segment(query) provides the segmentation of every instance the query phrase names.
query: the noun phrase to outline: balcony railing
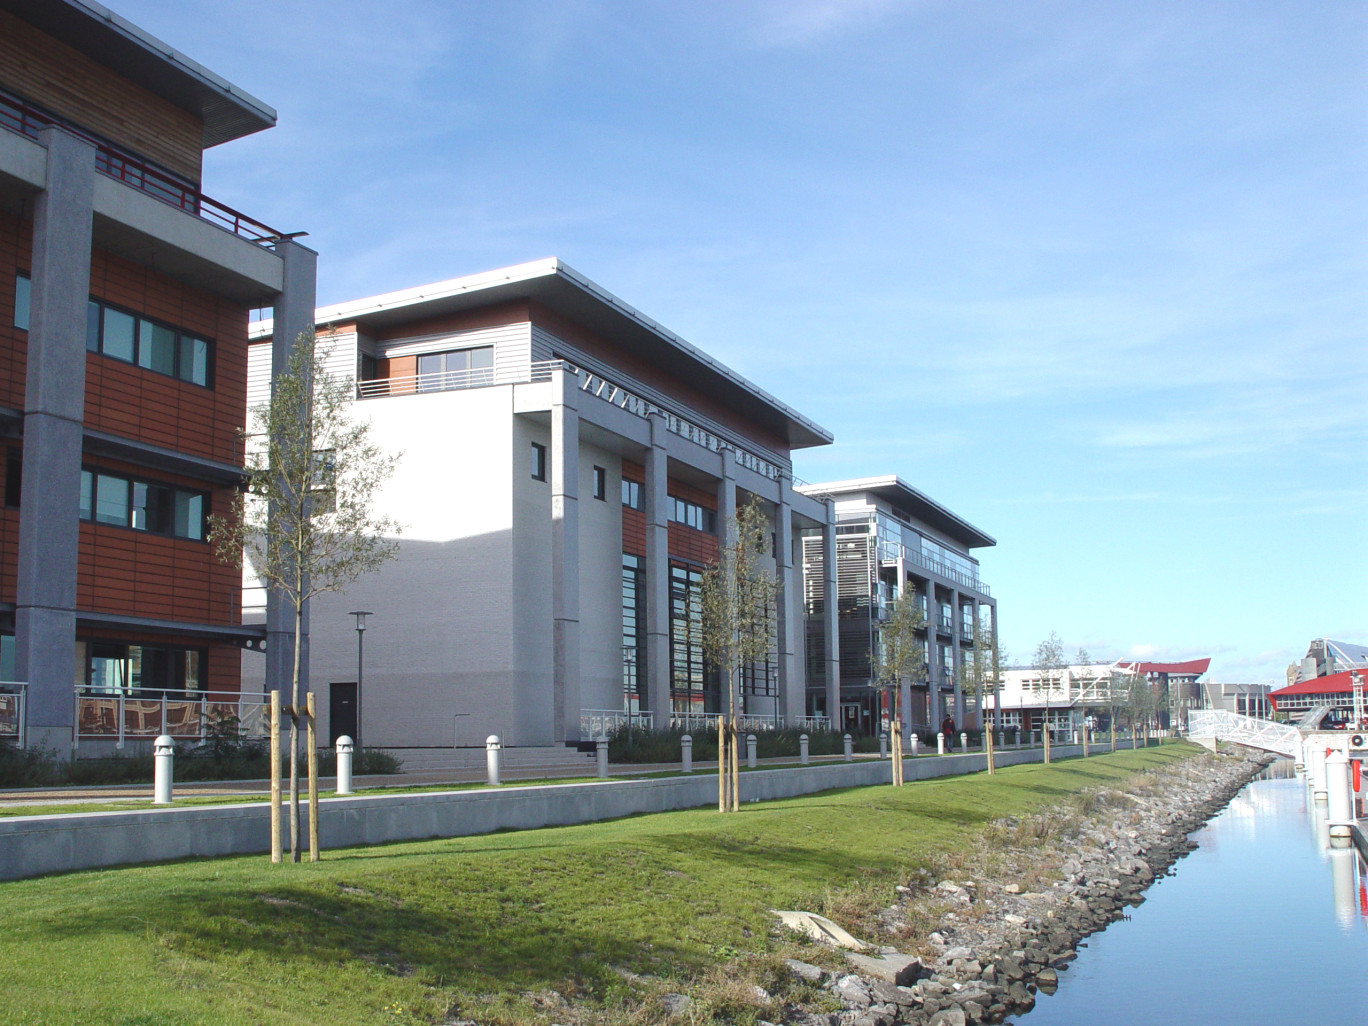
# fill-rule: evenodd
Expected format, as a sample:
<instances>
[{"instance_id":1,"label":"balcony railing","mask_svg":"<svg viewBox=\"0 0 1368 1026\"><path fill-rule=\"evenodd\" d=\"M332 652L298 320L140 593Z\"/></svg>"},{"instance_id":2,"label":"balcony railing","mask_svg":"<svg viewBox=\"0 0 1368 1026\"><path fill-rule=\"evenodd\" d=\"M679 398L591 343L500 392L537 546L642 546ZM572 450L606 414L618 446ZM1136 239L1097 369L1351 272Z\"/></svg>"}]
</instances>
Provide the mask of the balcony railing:
<instances>
[{"instance_id":1,"label":"balcony railing","mask_svg":"<svg viewBox=\"0 0 1368 1026\"><path fill-rule=\"evenodd\" d=\"M587 739L595 739L602 735L610 735L620 728L651 730L653 724L653 714L649 711L635 711L596 709L582 709L580 716L581 736Z\"/></svg>"},{"instance_id":2,"label":"balcony railing","mask_svg":"<svg viewBox=\"0 0 1368 1026\"><path fill-rule=\"evenodd\" d=\"M22 748L26 746L26 696L27 684L19 682L0 682L0 741L5 741Z\"/></svg>"},{"instance_id":3,"label":"balcony railing","mask_svg":"<svg viewBox=\"0 0 1368 1026\"><path fill-rule=\"evenodd\" d=\"M245 695L234 692L173 692L128 688L116 693L79 690L75 695L76 739L114 739L121 749L126 739L150 739L162 734L190 741L203 741L216 730L235 731L237 736L264 737L268 732L267 699L259 695Z\"/></svg>"},{"instance_id":4,"label":"balcony railing","mask_svg":"<svg viewBox=\"0 0 1368 1026\"><path fill-rule=\"evenodd\" d=\"M197 188L61 121L13 97L0 93L0 127L36 141L42 128L56 124L91 143L96 149L96 170L152 197L207 221L253 243L269 246L283 237L280 232L205 195Z\"/></svg>"},{"instance_id":5,"label":"balcony railing","mask_svg":"<svg viewBox=\"0 0 1368 1026\"><path fill-rule=\"evenodd\" d=\"M580 390L643 419L658 413L663 417L667 430L714 452L732 450L737 464L772 480L777 480L784 471L781 467L724 439L706 428L668 411L597 374L558 360L526 363L521 367L478 368L470 370L409 375L358 382L358 399L371 399L428 392L438 392L512 384L548 382L555 370L568 369L576 374Z\"/></svg>"}]
</instances>

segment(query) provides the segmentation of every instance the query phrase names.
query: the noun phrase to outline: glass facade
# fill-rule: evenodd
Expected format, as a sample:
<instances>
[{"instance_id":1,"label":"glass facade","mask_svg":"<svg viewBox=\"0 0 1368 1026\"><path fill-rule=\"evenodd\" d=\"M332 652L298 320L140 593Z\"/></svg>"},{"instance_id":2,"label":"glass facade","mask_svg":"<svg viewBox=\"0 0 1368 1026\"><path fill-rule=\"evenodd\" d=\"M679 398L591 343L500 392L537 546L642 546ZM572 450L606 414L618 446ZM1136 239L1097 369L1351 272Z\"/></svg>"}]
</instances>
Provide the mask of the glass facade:
<instances>
[{"instance_id":1,"label":"glass facade","mask_svg":"<svg viewBox=\"0 0 1368 1026\"><path fill-rule=\"evenodd\" d=\"M670 657L672 710L678 713L716 712L718 708L718 675L704 662L702 642L702 608L701 595L703 568L672 561L670 568Z\"/></svg>"},{"instance_id":2,"label":"glass facade","mask_svg":"<svg viewBox=\"0 0 1368 1026\"><path fill-rule=\"evenodd\" d=\"M624 711L639 712L645 705L644 694L645 640L644 636L645 608L644 572L641 557L624 553L622 557L622 640Z\"/></svg>"}]
</instances>

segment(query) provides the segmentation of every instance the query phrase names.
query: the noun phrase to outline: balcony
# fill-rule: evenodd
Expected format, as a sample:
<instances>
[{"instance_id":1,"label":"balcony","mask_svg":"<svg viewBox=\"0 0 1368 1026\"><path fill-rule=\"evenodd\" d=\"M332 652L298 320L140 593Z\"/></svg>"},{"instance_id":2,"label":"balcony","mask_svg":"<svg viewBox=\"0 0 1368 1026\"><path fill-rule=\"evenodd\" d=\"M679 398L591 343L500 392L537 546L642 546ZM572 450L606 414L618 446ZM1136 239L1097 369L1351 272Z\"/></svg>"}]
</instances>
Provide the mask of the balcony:
<instances>
[{"instance_id":1,"label":"balcony","mask_svg":"<svg viewBox=\"0 0 1368 1026\"><path fill-rule=\"evenodd\" d=\"M510 367L506 365L457 371L442 371L362 381L358 383L357 399L368 400L404 395L463 390L501 385L549 382L556 370L566 369L575 373L580 390L644 420L655 414L662 415L667 430L713 452L731 450L737 464L771 480L776 480L787 471L773 462L746 450L706 428L666 410L598 375L557 359Z\"/></svg>"},{"instance_id":2,"label":"balcony","mask_svg":"<svg viewBox=\"0 0 1368 1026\"><path fill-rule=\"evenodd\" d=\"M269 246L283 238L280 232L204 195L192 184L153 167L107 143L91 137L77 129L13 97L0 93L0 126L14 133L36 141L42 128L56 124L89 142L96 148L96 171L159 201L183 211L257 245Z\"/></svg>"}]
</instances>

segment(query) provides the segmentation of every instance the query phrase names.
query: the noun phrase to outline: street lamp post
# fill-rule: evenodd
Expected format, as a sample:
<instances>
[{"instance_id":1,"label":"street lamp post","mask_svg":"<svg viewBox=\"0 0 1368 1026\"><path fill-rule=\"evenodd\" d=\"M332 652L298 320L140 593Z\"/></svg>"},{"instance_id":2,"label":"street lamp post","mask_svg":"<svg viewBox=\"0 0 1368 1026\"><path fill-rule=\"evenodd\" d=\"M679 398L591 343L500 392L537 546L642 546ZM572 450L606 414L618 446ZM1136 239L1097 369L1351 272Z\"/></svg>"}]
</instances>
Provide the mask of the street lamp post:
<instances>
[{"instance_id":1,"label":"street lamp post","mask_svg":"<svg viewBox=\"0 0 1368 1026\"><path fill-rule=\"evenodd\" d=\"M357 619L355 627L358 639L357 675L356 710L356 736L354 740L354 747L359 756L362 750L362 708L363 678L364 634L366 627L366 618L370 615L374 615L369 611L352 611L348 613Z\"/></svg>"}]
</instances>

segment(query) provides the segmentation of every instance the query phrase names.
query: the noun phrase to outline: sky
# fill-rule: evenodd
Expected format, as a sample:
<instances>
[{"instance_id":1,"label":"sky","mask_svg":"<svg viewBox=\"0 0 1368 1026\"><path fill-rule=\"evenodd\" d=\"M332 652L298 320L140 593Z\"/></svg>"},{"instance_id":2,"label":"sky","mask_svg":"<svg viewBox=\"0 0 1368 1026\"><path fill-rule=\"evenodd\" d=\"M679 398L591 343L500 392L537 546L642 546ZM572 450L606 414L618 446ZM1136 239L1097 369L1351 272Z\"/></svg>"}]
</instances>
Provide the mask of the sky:
<instances>
[{"instance_id":1,"label":"sky","mask_svg":"<svg viewBox=\"0 0 1368 1026\"><path fill-rule=\"evenodd\" d=\"M328 0L108 0L117 12L279 110L278 127L206 153L205 192L283 231L304 230L318 253L322 305L553 255L834 432L836 444L795 453L795 473L809 482L895 473L996 538L978 552L1009 657L1024 663L1050 631L1096 658L1212 658L1212 680L1278 682L1315 636L1368 643L1365 401L1368 313L1368 6L1355 2L1032 0L496 0Z\"/></svg>"}]
</instances>

